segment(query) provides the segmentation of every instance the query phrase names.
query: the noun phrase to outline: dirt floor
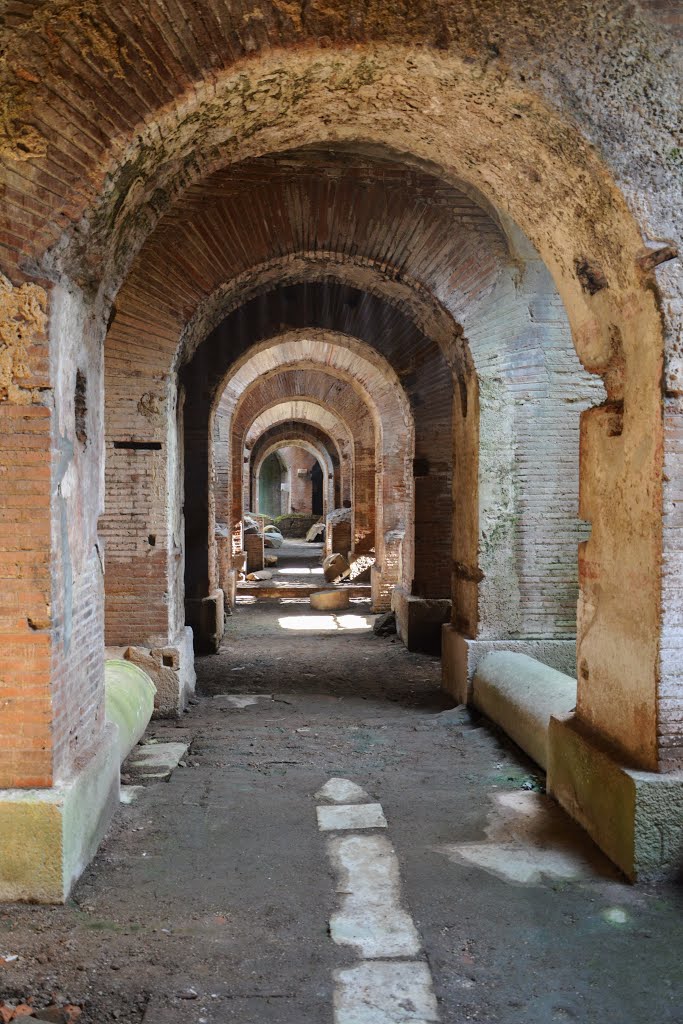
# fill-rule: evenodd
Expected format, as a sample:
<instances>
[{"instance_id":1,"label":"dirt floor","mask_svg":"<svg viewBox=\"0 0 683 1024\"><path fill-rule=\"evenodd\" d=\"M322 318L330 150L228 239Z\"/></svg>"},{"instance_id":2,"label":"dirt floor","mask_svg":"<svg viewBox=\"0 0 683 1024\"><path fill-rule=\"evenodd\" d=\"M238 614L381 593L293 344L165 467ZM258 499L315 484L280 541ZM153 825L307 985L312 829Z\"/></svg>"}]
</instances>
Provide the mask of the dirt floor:
<instances>
[{"instance_id":1,"label":"dirt floor","mask_svg":"<svg viewBox=\"0 0 683 1024\"><path fill-rule=\"evenodd\" d=\"M108 839L63 908L12 906L0 910L0 953L19 957L0 966L0 1001L32 998L37 1005L70 1003L82 1007L81 1024L115 1020L125 1024L331 1024L337 971L358 962L353 948L333 942L328 925L344 893L329 861L327 839L316 824L317 791L333 776L351 780L382 805L400 870L400 899L421 938L420 960L430 968L442 1023L472 1021L506 1024L549 1024L556 1021L673 1024L683 1022L680 890L657 886L628 886L542 794L542 779L524 758L483 723L460 711L447 711L439 690L439 660L406 652L396 638L374 637L366 603L336 616L312 613L305 602L275 600L239 606L229 621L222 653L198 660L199 697L179 722L152 722L148 738L190 738L190 755L166 782L149 783L132 805L122 806ZM241 709L213 695L255 695ZM418 1020L406 1001L396 1021ZM387 1023L389 1019L372 1013L360 1020Z\"/></svg>"}]
</instances>

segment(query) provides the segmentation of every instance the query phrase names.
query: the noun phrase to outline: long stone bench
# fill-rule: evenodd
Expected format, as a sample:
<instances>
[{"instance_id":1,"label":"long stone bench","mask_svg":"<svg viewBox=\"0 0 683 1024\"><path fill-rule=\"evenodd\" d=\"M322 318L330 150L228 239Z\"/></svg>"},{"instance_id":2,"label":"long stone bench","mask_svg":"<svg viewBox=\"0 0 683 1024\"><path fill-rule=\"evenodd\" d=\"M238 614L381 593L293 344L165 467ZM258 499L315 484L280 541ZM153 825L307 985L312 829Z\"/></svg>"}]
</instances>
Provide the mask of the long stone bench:
<instances>
[{"instance_id":1,"label":"long stone bench","mask_svg":"<svg viewBox=\"0 0 683 1024\"><path fill-rule=\"evenodd\" d=\"M525 655L509 652L496 652L486 656L478 663L473 680L473 705L502 728L533 760L546 770L549 764L548 745L548 730L551 716L563 718L573 710L576 704L577 685L576 680Z\"/></svg>"}]
</instances>

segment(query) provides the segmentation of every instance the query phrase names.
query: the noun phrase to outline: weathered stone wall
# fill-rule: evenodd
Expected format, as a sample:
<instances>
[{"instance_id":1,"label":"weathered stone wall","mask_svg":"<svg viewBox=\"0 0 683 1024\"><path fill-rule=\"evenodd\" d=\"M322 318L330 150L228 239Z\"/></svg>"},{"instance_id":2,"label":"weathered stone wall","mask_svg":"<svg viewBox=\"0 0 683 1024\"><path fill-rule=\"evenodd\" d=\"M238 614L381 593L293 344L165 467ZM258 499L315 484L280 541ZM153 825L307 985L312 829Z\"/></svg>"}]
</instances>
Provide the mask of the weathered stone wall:
<instances>
[{"instance_id":1,"label":"weathered stone wall","mask_svg":"<svg viewBox=\"0 0 683 1024\"><path fill-rule=\"evenodd\" d=\"M300 448L294 447L285 447L279 450L289 472L289 511L297 513L312 514L312 490L311 471L317 460L311 455Z\"/></svg>"},{"instance_id":2,"label":"weathered stone wall","mask_svg":"<svg viewBox=\"0 0 683 1024\"><path fill-rule=\"evenodd\" d=\"M251 450L249 463L251 479L250 487L243 486L243 501L247 503L249 496L254 493L254 479L261 462L267 455L283 446L298 446L311 453L324 469L324 497L330 508L341 506L342 483L340 466L342 461L339 447L331 437L311 424L277 424L266 430L256 442ZM347 494L350 500L350 489Z\"/></svg>"},{"instance_id":3,"label":"weathered stone wall","mask_svg":"<svg viewBox=\"0 0 683 1024\"><path fill-rule=\"evenodd\" d=\"M59 284L51 290L49 322L53 392L52 452L53 456L51 537L53 554L51 603L53 636L52 659L53 692L52 709L55 778L59 781L70 777L93 756L102 740L105 721L102 684L104 655L102 639L103 603L103 558L97 530L98 514L104 505L100 458L103 430L101 397L103 382L101 335L96 321L87 315L87 304L79 290Z\"/></svg>"},{"instance_id":4,"label":"weathered stone wall","mask_svg":"<svg viewBox=\"0 0 683 1024\"><path fill-rule=\"evenodd\" d=\"M100 344L112 299L119 306L108 340L107 400L117 406L108 438L131 435L168 446L148 452L158 494L141 487L135 521L117 549L117 529L128 512L105 513L102 533L111 542L112 585L125 564L144 583L148 523L158 526L166 556L156 587L147 592L156 615L167 594L169 622L182 609L179 496L183 468L167 403L159 436L139 408L175 400L175 369L234 309L245 308L247 291L293 274L291 285L322 275L335 264L346 287L367 287L356 316L315 322L363 338L362 323L379 288L386 300L372 341L395 345L393 365L407 391L434 414L445 405L431 388L439 361L461 369L467 353L482 362L480 434L500 421L507 454L521 437L547 437L545 446L520 446L518 470L496 481L485 445L479 473L479 512L495 506L507 514L515 500L527 511L541 542L510 518L498 553L518 560L511 608L534 629L563 628L559 613L568 609L568 540L555 563L550 534L576 538L580 527L566 531L574 482L560 469L576 435L540 395L545 386L561 396L572 377L559 350L541 367L539 352L553 352L555 299L540 311L546 328L523 363L526 331L534 335L533 296L521 296L507 258L510 220L526 234L553 279L583 368L604 378L608 402L582 412L580 515L590 523L590 537L580 548L578 717L633 764L650 770L681 764L681 550L679 521L681 374L681 266L642 262L643 245L655 250L680 235L680 63L670 29L678 21L670 3L647 4L665 28L644 15L639 4L560 2L243 4L232 12L212 1L175 7L112 0L87 8L69 2L12 8L1 73L5 108L0 126L0 157L3 161L0 259L12 289L51 289L49 327L28 331L33 341L25 364L14 339L17 314L2 317L3 557L11 587L2 595L2 683L22 729L12 728L4 780L46 784L97 739L102 683L101 584L96 532L102 485ZM329 180L336 216L310 220L300 163L280 168L280 182L273 190L255 181L257 158L309 146L355 149L362 167ZM452 464L441 439L462 426L428 419L415 458L430 461L430 469ZM42 468L49 433L51 478L32 477L14 462L18 436ZM552 438L567 439L557 467L563 485L560 495L550 488L537 459L546 464ZM471 551L462 585L471 601L492 587ZM208 495L209 422L198 424L190 408L186 433L197 431L204 464L199 482ZM505 377L484 342L499 343L509 324L516 343L500 348L509 359ZM85 377L86 444L77 436L78 371ZM396 187L364 186L369 154L384 166L380 176ZM27 494L31 500L30 551L16 510ZM557 563L561 603L551 611L552 589L543 582ZM145 630L144 607L130 603L130 631ZM293 322L283 286L277 315L268 325ZM417 473L418 507L428 503L430 485ZM578 400L567 386L573 413L592 400L590 388ZM238 349L255 334L218 337ZM222 170L246 159L241 180ZM460 298L476 282L476 310ZM424 195L425 176L440 185ZM240 209L237 234L229 205Z\"/></svg>"}]
</instances>

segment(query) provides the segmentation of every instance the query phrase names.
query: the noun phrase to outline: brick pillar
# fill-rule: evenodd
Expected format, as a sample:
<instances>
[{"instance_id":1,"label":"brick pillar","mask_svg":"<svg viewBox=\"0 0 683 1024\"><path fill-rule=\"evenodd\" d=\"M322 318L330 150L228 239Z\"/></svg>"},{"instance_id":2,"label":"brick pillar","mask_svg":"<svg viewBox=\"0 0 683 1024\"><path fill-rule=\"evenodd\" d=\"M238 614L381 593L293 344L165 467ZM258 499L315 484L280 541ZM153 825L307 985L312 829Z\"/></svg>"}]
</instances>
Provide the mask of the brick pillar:
<instances>
[{"instance_id":1,"label":"brick pillar","mask_svg":"<svg viewBox=\"0 0 683 1024\"><path fill-rule=\"evenodd\" d=\"M49 396L49 356L46 331L47 294L39 286L27 283L16 287L0 275L0 323L2 327L0 350L0 699L0 787L50 787L53 777L53 718L51 676L52 635L51 602L51 497L52 419Z\"/></svg>"},{"instance_id":2,"label":"brick pillar","mask_svg":"<svg viewBox=\"0 0 683 1024\"><path fill-rule=\"evenodd\" d=\"M50 292L32 281L14 284L0 275L0 707L0 900L63 901L73 881L93 854L118 801L119 765L114 728L106 725L104 714L103 612L102 567L97 545L101 439L98 435L101 361L99 330L75 292L55 287Z\"/></svg>"},{"instance_id":3,"label":"brick pillar","mask_svg":"<svg viewBox=\"0 0 683 1024\"><path fill-rule=\"evenodd\" d=\"M218 585L218 568L216 559L214 490L211 485L214 468L211 406L212 397L208 389L209 369L205 362L207 353L205 349L200 349L196 358L185 370L184 380L189 398L185 403L184 423L185 572L185 600L186 620L193 630L195 650L205 653L215 653L219 648L224 629L224 596Z\"/></svg>"}]
</instances>

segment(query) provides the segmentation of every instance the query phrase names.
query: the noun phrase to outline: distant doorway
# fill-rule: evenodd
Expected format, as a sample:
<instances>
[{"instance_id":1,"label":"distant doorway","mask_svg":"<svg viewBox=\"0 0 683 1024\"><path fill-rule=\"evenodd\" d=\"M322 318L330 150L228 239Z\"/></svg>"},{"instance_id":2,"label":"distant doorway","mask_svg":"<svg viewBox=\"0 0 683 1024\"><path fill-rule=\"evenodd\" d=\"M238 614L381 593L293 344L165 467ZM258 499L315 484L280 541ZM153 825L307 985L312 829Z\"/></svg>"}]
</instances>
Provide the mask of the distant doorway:
<instances>
[{"instance_id":1,"label":"distant doorway","mask_svg":"<svg viewBox=\"0 0 683 1024\"><path fill-rule=\"evenodd\" d=\"M323 515L323 472L320 464L316 461L311 470L312 495L311 500L311 511L313 515Z\"/></svg>"}]
</instances>

